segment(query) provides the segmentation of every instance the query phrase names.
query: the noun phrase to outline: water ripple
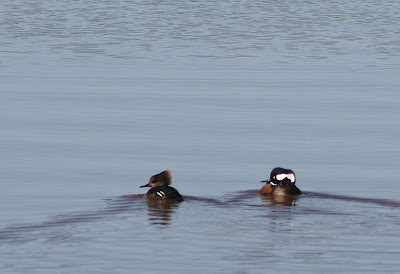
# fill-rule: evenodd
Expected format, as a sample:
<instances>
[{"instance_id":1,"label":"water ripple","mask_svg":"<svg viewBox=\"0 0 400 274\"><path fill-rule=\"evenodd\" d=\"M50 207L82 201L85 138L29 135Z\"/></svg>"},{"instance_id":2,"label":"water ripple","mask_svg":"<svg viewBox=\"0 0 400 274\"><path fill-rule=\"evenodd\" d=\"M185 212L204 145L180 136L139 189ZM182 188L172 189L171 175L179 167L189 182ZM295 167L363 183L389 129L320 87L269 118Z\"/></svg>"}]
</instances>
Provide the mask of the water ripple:
<instances>
[{"instance_id":1,"label":"water ripple","mask_svg":"<svg viewBox=\"0 0 400 274\"><path fill-rule=\"evenodd\" d=\"M7 43L0 46L0 52L12 48L25 52L36 52L71 53L89 56L103 55L111 57L165 59L172 55L182 57L202 58L206 56L217 58L247 58L279 56L279 57L324 59L336 56L349 55L374 55L378 58L388 58L399 55L400 51L398 44L399 31L396 27L399 17L396 1L370 1L361 5L356 2L330 2L328 6L325 1L314 1L312 5L301 1L259 1L255 2L239 1L215 1L204 3L184 1L172 1L157 3L146 1L118 1L111 4L106 1L88 2L64 1L63 2L26 4L21 1L6 1L3 5L0 30Z\"/></svg>"}]
</instances>

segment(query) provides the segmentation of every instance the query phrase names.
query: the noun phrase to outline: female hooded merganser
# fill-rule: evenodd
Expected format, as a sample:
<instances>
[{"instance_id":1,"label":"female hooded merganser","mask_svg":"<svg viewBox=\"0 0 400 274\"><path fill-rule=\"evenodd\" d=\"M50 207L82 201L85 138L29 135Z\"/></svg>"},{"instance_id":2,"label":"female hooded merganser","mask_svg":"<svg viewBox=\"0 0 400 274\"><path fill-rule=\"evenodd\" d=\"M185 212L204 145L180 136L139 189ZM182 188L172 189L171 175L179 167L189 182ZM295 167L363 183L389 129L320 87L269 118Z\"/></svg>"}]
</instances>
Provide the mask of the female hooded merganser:
<instances>
[{"instance_id":1,"label":"female hooded merganser","mask_svg":"<svg viewBox=\"0 0 400 274\"><path fill-rule=\"evenodd\" d=\"M172 175L170 171L167 170L155 175L150 178L148 184L139 187L150 187L151 189L147 192L146 197L150 199L166 200L177 201L181 201L184 199L179 192L174 188L169 186L172 182Z\"/></svg>"},{"instance_id":2,"label":"female hooded merganser","mask_svg":"<svg viewBox=\"0 0 400 274\"><path fill-rule=\"evenodd\" d=\"M278 167L272 170L269 179L261 182L266 182L266 184L261 188L260 193L262 195L296 195L301 194L301 190L297 188L295 184L296 180L295 173L291 170Z\"/></svg>"}]
</instances>

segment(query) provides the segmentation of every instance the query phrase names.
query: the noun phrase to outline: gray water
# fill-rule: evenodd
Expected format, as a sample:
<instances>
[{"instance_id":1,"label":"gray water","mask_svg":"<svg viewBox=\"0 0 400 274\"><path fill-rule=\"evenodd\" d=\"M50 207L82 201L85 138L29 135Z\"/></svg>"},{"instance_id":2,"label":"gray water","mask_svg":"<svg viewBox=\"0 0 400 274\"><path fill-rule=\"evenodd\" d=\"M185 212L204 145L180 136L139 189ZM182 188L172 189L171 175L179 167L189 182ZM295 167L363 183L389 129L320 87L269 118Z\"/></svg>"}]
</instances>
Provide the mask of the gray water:
<instances>
[{"instance_id":1,"label":"gray water","mask_svg":"<svg viewBox=\"0 0 400 274\"><path fill-rule=\"evenodd\" d=\"M68 1L3 1L0 7L0 214L0 272L104 272L231 273L324 272L397 272L400 267L400 186L398 179L400 118L399 114L400 94L400 7L397 1ZM287 203L264 199L256 192L275 166L290 168L296 172L298 186L305 194ZM152 175L169 168L174 175L174 185L186 199L181 204L151 205L141 195L146 192L139 188Z\"/></svg>"}]
</instances>

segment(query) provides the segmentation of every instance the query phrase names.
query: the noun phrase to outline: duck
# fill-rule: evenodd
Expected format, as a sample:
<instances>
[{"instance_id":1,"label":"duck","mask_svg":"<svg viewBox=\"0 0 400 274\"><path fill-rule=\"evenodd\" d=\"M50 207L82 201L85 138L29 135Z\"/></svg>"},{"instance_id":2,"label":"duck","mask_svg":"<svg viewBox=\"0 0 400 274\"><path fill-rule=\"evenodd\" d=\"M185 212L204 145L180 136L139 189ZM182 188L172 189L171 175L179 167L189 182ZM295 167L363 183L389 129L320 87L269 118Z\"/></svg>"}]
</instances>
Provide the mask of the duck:
<instances>
[{"instance_id":1,"label":"duck","mask_svg":"<svg viewBox=\"0 0 400 274\"><path fill-rule=\"evenodd\" d=\"M180 201L184 201L182 195L173 187L169 186L172 182L173 178L172 174L169 170L165 170L155 175L151 176L148 183L139 188L147 187L151 187L150 188L145 196L147 199L156 200Z\"/></svg>"},{"instance_id":2,"label":"duck","mask_svg":"<svg viewBox=\"0 0 400 274\"><path fill-rule=\"evenodd\" d=\"M301 194L300 189L295 185L296 181L296 176L293 170L280 167L276 167L271 171L269 179L261 181L263 183L267 183L260 189L260 194L264 196L269 195L279 196L284 195L297 195Z\"/></svg>"}]
</instances>

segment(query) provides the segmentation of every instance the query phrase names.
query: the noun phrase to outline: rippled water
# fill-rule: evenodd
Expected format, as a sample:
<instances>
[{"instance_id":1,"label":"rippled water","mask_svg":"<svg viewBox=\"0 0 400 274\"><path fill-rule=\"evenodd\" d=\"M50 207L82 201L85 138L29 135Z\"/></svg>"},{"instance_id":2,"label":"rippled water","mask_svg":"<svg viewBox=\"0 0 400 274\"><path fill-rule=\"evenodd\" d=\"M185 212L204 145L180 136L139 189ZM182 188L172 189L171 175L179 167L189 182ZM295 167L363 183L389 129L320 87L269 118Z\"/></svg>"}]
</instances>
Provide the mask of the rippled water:
<instances>
[{"instance_id":1,"label":"rippled water","mask_svg":"<svg viewBox=\"0 0 400 274\"><path fill-rule=\"evenodd\" d=\"M201 272L257 272L282 271L286 272L385 271L397 270L400 252L398 248L400 203L388 200L363 199L345 196L329 195L307 192L294 201L292 207L260 198L256 191L247 191L232 195L227 195L219 199L188 197L180 204L149 204L139 195L105 199L103 208L93 211L59 214L39 223L31 224L15 224L2 229L0 235L3 248L7 247L7 263L2 266L15 271L49 270L112 271L187 272L194 270Z\"/></svg>"},{"instance_id":2,"label":"rippled water","mask_svg":"<svg viewBox=\"0 0 400 274\"><path fill-rule=\"evenodd\" d=\"M0 269L4 272L234 272L253 273L278 272L398 272L400 256L400 187L396 179L400 159L399 132L400 10L396 1L220 1L3 1L0 10L0 178L2 189L0 196ZM292 168L296 173L298 186L305 193L293 201L264 200L257 192L270 170L277 166ZM162 205L147 203L140 188L150 176L168 168L174 173L174 185L186 198L182 203Z\"/></svg>"}]
</instances>

